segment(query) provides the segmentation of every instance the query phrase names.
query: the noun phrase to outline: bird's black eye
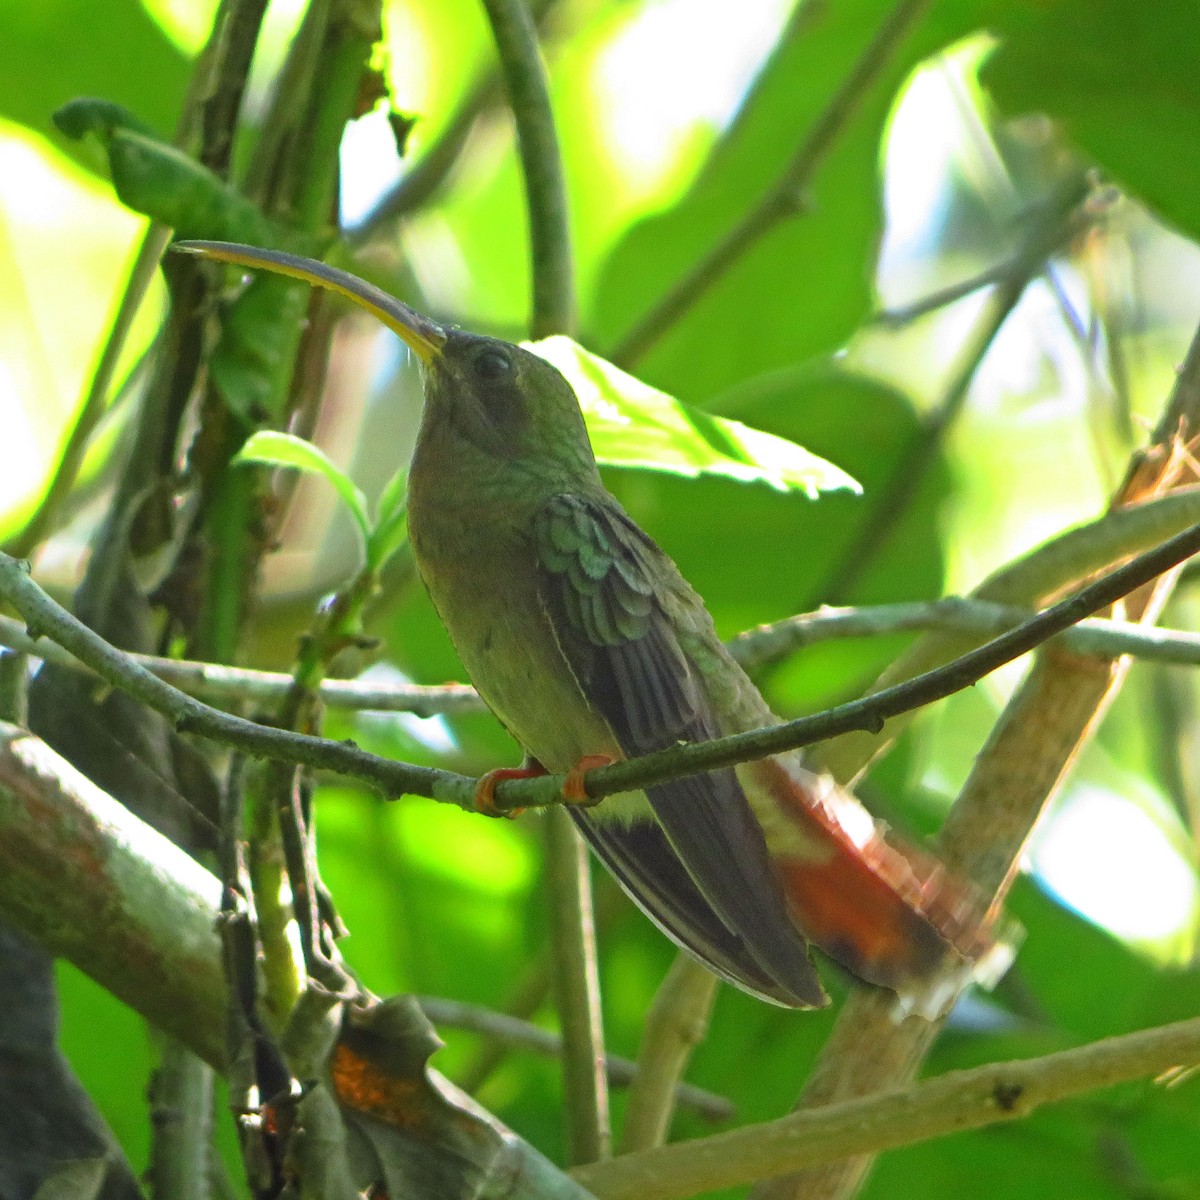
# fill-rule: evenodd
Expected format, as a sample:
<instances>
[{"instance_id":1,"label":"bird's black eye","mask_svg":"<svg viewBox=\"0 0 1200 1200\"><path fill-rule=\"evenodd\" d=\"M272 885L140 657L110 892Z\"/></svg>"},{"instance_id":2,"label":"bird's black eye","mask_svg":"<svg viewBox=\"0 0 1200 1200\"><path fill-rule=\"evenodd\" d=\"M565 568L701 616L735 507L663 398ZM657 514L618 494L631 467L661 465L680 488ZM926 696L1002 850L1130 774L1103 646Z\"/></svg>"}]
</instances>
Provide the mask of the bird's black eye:
<instances>
[{"instance_id":1,"label":"bird's black eye","mask_svg":"<svg viewBox=\"0 0 1200 1200\"><path fill-rule=\"evenodd\" d=\"M513 364L510 357L500 349L488 348L483 350L475 356L473 364L475 374L481 379L487 381L495 381L513 372Z\"/></svg>"}]
</instances>

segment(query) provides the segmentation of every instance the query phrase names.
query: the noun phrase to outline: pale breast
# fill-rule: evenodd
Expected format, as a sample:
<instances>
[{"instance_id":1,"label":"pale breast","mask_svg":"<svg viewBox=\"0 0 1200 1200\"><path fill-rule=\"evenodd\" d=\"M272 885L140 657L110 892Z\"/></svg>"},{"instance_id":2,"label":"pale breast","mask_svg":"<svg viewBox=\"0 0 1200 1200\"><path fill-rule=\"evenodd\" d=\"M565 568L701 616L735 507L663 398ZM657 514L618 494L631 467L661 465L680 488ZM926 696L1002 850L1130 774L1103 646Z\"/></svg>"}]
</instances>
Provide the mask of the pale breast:
<instances>
[{"instance_id":1,"label":"pale breast","mask_svg":"<svg viewBox=\"0 0 1200 1200\"><path fill-rule=\"evenodd\" d=\"M552 772L566 772L585 755L607 754L615 759L621 756L610 729L587 703L559 648L537 592L536 567L530 545L519 535L507 534L490 520L487 537L482 539L470 513L458 518L443 509L432 529L424 522L413 533L414 556L429 594L471 679L491 709L523 748Z\"/></svg>"}]
</instances>

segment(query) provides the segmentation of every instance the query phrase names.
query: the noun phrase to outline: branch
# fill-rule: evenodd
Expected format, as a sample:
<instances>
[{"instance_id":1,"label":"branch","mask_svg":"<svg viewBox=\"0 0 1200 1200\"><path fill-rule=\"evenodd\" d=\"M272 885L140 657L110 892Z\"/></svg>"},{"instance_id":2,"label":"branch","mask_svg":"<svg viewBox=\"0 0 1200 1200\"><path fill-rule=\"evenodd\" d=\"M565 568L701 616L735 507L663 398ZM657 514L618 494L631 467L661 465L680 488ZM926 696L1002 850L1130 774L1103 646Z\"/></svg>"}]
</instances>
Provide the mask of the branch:
<instances>
[{"instance_id":1,"label":"branch","mask_svg":"<svg viewBox=\"0 0 1200 1200\"><path fill-rule=\"evenodd\" d=\"M212 1068L177 1041L163 1039L160 1061L152 1076L148 1092L152 1138L147 1175L154 1200L210 1200L208 1164L214 1152L212 1145L214 1105Z\"/></svg>"},{"instance_id":2,"label":"branch","mask_svg":"<svg viewBox=\"0 0 1200 1200\"><path fill-rule=\"evenodd\" d=\"M1200 551L1200 525L1196 525L1137 557L1003 635L945 665L861 699L797 720L712 741L681 746L589 771L584 778L585 791L592 799L809 745L849 730L878 730L887 718L930 703L968 686L1081 620L1158 577ZM14 606L32 629L48 635L112 684L169 717L178 729L225 743L253 756L273 758L335 771L375 786L389 796L414 793L474 811L474 780L454 773L380 758L353 745L269 728L216 710L171 687L103 640L55 602L29 577L27 565L0 553L0 595ZM496 788L496 801L503 809L544 806L561 802L564 777L551 776L501 783Z\"/></svg>"},{"instance_id":3,"label":"branch","mask_svg":"<svg viewBox=\"0 0 1200 1200\"><path fill-rule=\"evenodd\" d=\"M1072 529L996 571L974 590L970 599L1036 609L1080 580L1092 577L1116 562L1143 551L1200 522L1200 488L1192 486L1112 510L1091 523ZM905 721L890 720L881 732L851 731L832 738L814 751L815 764L843 783L853 779L896 738ZM934 633L919 639L887 668L868 696L919 676L971 650L980 643L980 638L962 634Z\"/></svg>"},{"instance_id":4,"label":"branch","mask_svg":"<svg viewBox=\"0 0 1200 1200\"><path fill-rule=\"evenodd\" d=\"M678 747L588 772L583 781L588 795L595 798L681 776L728 766L811 744L849 730L879 729L886 718L939 700L973 684L1003 664L1019 657L1088 615L1111 604L1200 551L1200 523L1116 569L1005 634L940 667L859 700L775 726L701 743ZM496 798L508 807L517 797L531 795L546 780L499 784Z\"/></svg>"},{"instance_id":5,"label":"branch","mask_svg":"<svg viewBox=\"0 0 1200 1200\"><path fill-rule=\"evenodd\" d=\"M934 601L903 602L873 606L823 608L743 632L728 643L732 655L747 671L811 645L830 640L889 635L902 632L927 631L973 634L987 638L1018 627L1031 616L1028 609L971 598L949 597ZM1107 657L1129 655L1143 661L1182 666L1200 666L1200 634L1103 618L1085 618L1053 638L1050 643L1080 655Z\"/></svg>"},{"instance_id":6,"label":"branch","mask_svg":"<svg viewBox=\"0 0 1200 1200\"><path fill-rule=\"evenodd\" d=\"M914 1144L944 1135L1025 1117L1045 1104L1200 1062L1200 1018L1107 1039L1034 1059L1014 1061L949 1073L896 1091L798 1112L774 1121L576 1169L572 1176L603 1200L675 1200L861 1154Z\"/></svg>"},{"instance_id":7,"label":"branch","mask_svg":"<svg viewBox=\"0 0 1200 1200\"><path fill-rule=\"evenodd\" d=\"M735 661L748 670L825 641L923 631L966 633L987 637L1015 628L1030 617L1029 609L975 598L953 596L934 601L899 602L872 606L826 607L747 630L726 643ZM295 681L290 674L140 654L127 654L128 658L188 695L215 704L270 704L283 698ZM325 678L317 690L327 708L347 711L406 712L422 717L486 711L486 706L471 685L455 683L436 685L402 684ZM1075 653L1105 656L1125 655L1166 665L1200 666L1200 634L1103 618L1086 618L1052 639ZM0 615L0 646L52 663L96 675L84 663L51 639L30 637L22 622Z\"/></svg>"},{"instance_id":8,"label":"branch","mask_svg":"<svg viewBox=\"0 0 1200 1200\"><path fill-rule=\"evenodd\" d=\"M247 755L331 770L368 783L390 796L409 794L422 795L473 810L474 780L454 773L395 762L364 752L350 742L341 742L275 729L211 708L167 684L100 637L52 599L29 577L27 565L0 553L0 594L14 606L38 636L44 631L107 682L169 718L178 731L195 734L243 751Z\"/></svg>"},{"instance_id":9,"label":"branch","mask_svg":"<svg viewBox=\"0 0 1200 1200\"><path fill-rule=\"evenodd\" d=\"M213 1066L222 1067L225 1055L223 1020L226 998L215 919L220 899L220 883L179 848L156 833L32 735L11 725L0 723L0 908L8 920L72 963Z\"/></svg>"},{"instance_id":10,"label":"branch","mask_svg":"<svg viewBox=\"0 0 1200 1200\"><path fill-rule=\"evenodd\" d=\"M282 701L294 684L293 675L143 654L127 654L130 660L188 695L214 703L231 705L245 703L267 705ZM472 686L457 683L429 686L411 684L373 683L361 680L324 679L317 689L320 700L332 709L410 712L422 717L484 711L486 707ZM0 615L0 646L36 656L46 662L95 674L89 667L57 643L45 637L31 638L21 622Z\"/></svg>"},{"instance_id":11,"label":"branch","mask_svg":"<svg viewBox=\"0 0 1200 1200\"><path fill-rule=\"evenodd\" d=\"M1124 678L1127 659L1082 658L1057 649L1040 654L980 752L939 836L940 855L948 871L974 881L998 907L1003 901L1027 838L1048 802L1106 713ZM940 1028L940 1023L892 1022L879 995L854 988L804 1089L800 1103L813 1107L902 1086L914 1077ZM1127 517L1146 501L1195 478L1195 464L1184 449L1200 422L1200 329L1193 340L1154 444L1135 456L1108 520ZM833 1200L854 1195L873 1163L869 1155L771 1180L753 1190L754 1200ZM1125 606L1135 620L1154 622L1179 573L1172 570L1128 599Z\"/></svg>"},{"instance_id":12,"label":"branch","mask_svg":"<svg viewBox=\"0 0 1200 1200\"><path fill-rule=\"evenodd\" d=\"M226 989L218 933L222 884L189 856L87 780L37 738L13 726L0 724L0 915L62 955L134 1009L216 1067L225 1068ZM387 1009L403 1014L404 1004L382 1002L360 990L339 1042L339 1049L357 1047L356 1064L389 1100L397 1084L395 1108L370 1109L379 1092L339 1092L342 1119L360 1125L364 1111L378 1114L371 1140L388 1166L388 1178L412 1194L418 1178L442 1195L466 1195L483 1180L520 1181L519 1194L529 1200L587 1200L587 1194L524 1141L423 1064L429 1049L404 1021L377 1020L368 1035L363 1024ZM397 1074L381 1071L370 1054L363 1058L364 1039Z\"/></svg>"},{"instance_id":13,"label":"branch","mask_svg":"<svg viewBox=\"0 0 1200 1200\"><path fill-rule=\"evenodd\" d=\"M928 0L902 0L893 8L808 133L774 186L681 281L668 291L607 356L614 362L627 369L641 359L723 276L781 221L804 210L806 195L816 171L891 56L895 48L926 11Z\"/></svg>"},{"instance_id":14,"label":"branch","mask_svg":"<svg viewBox=\"0 0 1200 1200\"><path fill-rule=\"evenodd\" d=\"M152 1021L168 1029L213 1065L222 1064L224 997L216 923L220 886L214 877L100 791L35 738L11 726L0 727L0 905L5 915L75 963ZM894 1093L801 1113L763 1125L581 1168L576 1180L607 1200L666 1200L856 1153L887 1148L1027 1114L1043 1103L1200 1061L1200 1019L1106 1040L1041 1058L953 1073Z\"/></svg>"}]
</instances>

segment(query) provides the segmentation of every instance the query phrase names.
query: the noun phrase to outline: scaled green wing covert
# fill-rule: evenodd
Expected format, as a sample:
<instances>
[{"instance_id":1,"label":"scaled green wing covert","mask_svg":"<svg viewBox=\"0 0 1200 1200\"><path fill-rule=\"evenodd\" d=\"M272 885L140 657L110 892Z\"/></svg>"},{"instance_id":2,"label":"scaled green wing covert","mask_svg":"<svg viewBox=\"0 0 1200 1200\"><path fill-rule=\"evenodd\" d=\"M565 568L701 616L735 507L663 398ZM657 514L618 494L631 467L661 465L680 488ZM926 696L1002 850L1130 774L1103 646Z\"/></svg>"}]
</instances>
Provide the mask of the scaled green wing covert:
<instances>
[{"instance_id":1,"label":"scaled green wing covert","mask_svg":"<svg viewBox=\"0 0 1200 1200\"><path fill-rule=\"evenodd\" d=\"M534 517L533 534L539 574L538 591L559 646L589 704L605 718L625 754L632 757L687 741L707 741L720 735L720 721L712 710L701 674L679 644L670 607L691 596L670 559L608 498L563 493L548 500ZM650 786L645 793L664 836L641 826L599 821L594 813L572 810L581 830L643 909L673 938L706 960L717 972L770 999L804 1007L822 1004L825 998L804 941L789 916L762 833L733 770L725 769Z\"/></svg>"}]
</instances>

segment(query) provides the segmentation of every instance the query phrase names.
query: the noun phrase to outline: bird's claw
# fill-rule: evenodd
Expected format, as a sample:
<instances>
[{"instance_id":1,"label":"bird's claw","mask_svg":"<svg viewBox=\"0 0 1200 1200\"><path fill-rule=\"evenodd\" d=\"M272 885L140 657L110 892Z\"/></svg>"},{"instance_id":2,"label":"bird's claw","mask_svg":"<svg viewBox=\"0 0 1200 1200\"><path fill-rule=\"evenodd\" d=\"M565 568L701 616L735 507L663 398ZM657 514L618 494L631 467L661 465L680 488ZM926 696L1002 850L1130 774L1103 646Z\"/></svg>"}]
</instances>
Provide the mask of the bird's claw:
<instances>
[{"instance_id":1,"label":"bird's claw","mask_svg":"<svg viewBox=\"0 0 1200 1200\"><path fill-rule=\"evenodd\" d=\"M602 754L584 755L567 773L562 789L563 798L566 803L582 807L587 807L599 802L587 794L584 777L587 771L609 765L615 761L610 755Z\"/></svg>"},{"instance_id":2,"label":"bird's claw","mask_svg":"<svg viewBox=\"0 0 1200 1200\"><path fill-rule=\"evenodd\" d=\"M501 818L516 818L525 808L502 809L496 804L495 789L500 782L512 779L528 779L545 775L548 771L534 760L519 768L501 768L488 771L477 780L474 796L474 810L482 815ZM561 794L565 803L582 807L589 807L599 802L587 794L584 777L589 770L609 765L616 760L605 754L584 755L566 774Z\"/></svg>"},{"instance_id":3,"label":"bird's claw","mask_svg":"<svg viewBox=\"0 0 1200 1200\"><path fill-rule=\"evenodd\" d=\"M474 796L474 808L476 812L489 817L515 819L525 810L521 807L503 811L497 806L495 798L495 787L502 781L513 779L528 779L546 774L546 770L539 765L516 768L502 768L490 770L480 777L476 784Z\"/></svg>"}]
</instances>

